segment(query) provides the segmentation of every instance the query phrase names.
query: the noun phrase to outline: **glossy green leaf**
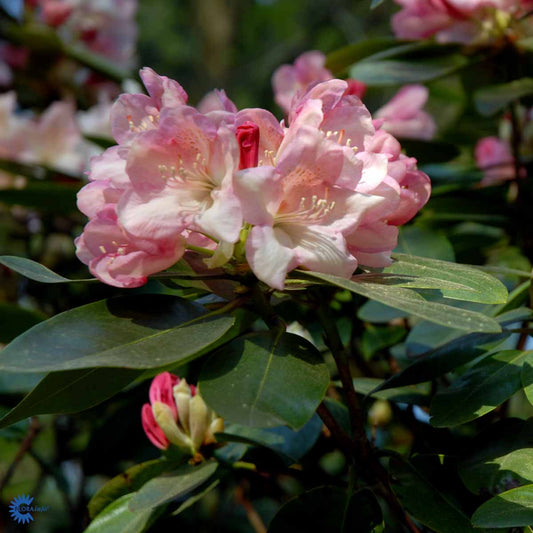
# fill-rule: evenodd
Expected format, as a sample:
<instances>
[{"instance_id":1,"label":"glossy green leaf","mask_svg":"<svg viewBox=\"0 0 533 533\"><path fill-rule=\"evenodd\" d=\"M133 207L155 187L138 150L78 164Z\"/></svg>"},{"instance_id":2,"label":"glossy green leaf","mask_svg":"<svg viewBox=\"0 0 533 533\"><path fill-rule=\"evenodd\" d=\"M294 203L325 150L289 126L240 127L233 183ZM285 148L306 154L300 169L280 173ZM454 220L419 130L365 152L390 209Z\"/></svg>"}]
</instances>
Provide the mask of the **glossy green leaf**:
<instances>
[{"instance_id":1,"label":"glossy green leaf","mask_svg":"<svg viewBox=\"0 0 533 533\"><path fill-rule=\"evenodd\" d=\"M430 381L445 374L494 349L512 334L508 330L496 334L474 333L454 339L441 346L429 351L420 357L399 373L388 379L380 388L384 389L397 387ZM501 315L496 318L502 326L519 321L531 313L527 308L520 308Z\"/></svg>"},{"instance_id":2,"label":"glossy green leaf","mask_svg":"<svg viewBox=\"0 0 533 533\"><path fill-rule=\"evenodd\" d=\"M522 486L502 493L485 503L476 510L472 518L472 522L476 527L495 528L513 527L530 526L533 522L533 484Z\"/></svg>"},{"instance_id":3,"label":"glossy green leaf","mask_svg":"<svg viewBox=\"0 0 533 533\"><path fill-rule=\"evenodd\" d=\"M414 256L431 258L446 261L455 261L455 256L453 246L443 233L416 226L406 226L400 228L397 246L393 252Z\"/></svg>"},{"instance_id":4,"label":"glossy green leaf","mask_svg":"<svg viewBox=\"0 0 533 533\"><path fill-rule=\"evenodd\" d=\"M468 65L468 60L460 54L451 54L447 56L415 58L409 59L393 59L373 60L369 58L356 64L350 69L350 76L371 86L384 86L427 82L454 73Z\"/></svg>"},{"instance_id":5,"label":"glossy green leaf","mask_svg":"<svg viewBox=\"0 0 533 533\"><path fill-rule=\"evenodd\" d=\"M533 78L521 78L523 79L514 80L508 83L485 87L477 90L474 94L474 102L477 110L481 115L490 116L495 114L503 110L511 103L523 97L533 94Z\"/></svg>"},{"instance_id":6,"label":"glossy green leaf","mask_svg":"<svg viewBox=\"0 0 533 533\"><path fill-rule=\"evenodd\" d=\"M137 491L147 482L151 479L158 476L171 469L176 468L176 464L172 462L159 459L155 459L133 466L110 480L96 492L89 502L88 509L90 517L93 518L114 501L129 493Z\"/></svg>"},{"instance_id":7,"label":"glossy green leaf","mask_svg":"<svg viewBox=\"0 0 533 533\"><path fill-rule=\"evenodd\" d=\"M23 189L13 188L0 190L0 202L11 205L20 205L26 207L36 208L48 212L69 214L77 211L76 202L76 195L81 185L65 184L46 182L29 182Z\"/></svg>"},{"instance_id":8,"label":"glossy green leaf","mask_svg":"<svg viewBox=\"0 0 533 533\"><path fill-rule=\"evenodd\" d=\"M260 428L230 424L226 425L223 433L217 433L217 441L225 440L247 444L264 446L278 453L285 462L289 465L298 461L313 447L321 433L322 427L322 423L318 415L314 415L303 427L296 431L285 426L281 426L269 428Z\"/></svg>"},{"instance_id":9,"label":"glossy green leaf","mask_svg":"<svg viewBox=\"0 0 533 533\"><path fill-rule=\"evenodd\" d=\"M134 512L129 509L128 505L133 495L128 494L116 500L103 510L90 524L84 533L140 533L147 531L148 527L152 521L153 514L152 509L147 509L138 512Z\"/></svg>"},{"instance_id":10,"label":"glossy green leaf","mask_svg":"<svg viewBox=\"0 0 533 533\"><path fill-rule=\"evenodd\" d=\"M523 366L521 375L522 385L525 394L530 403L533 405L533 361L526 361Z\"/></svg>"},{"instance_id":11,"label":"glossy green leaf","mask_svg":"<svg viewBox=\"0 0 533 533\"><path fill-rule=\"evenodd\" d=\"M482 314L426 300L420 294L408 289L382 285L374 283L358 282L326 274L314 272L306 272L306 276L323 281L369 298L427 320L452 328L475 332L501 332L501 326L493 319Z\"/></svg>"},{"instance_id":12,"label":"glossy green leaf","mask_svg":"<svg viewBox=\"0 0 533 533\"><path fill-rule=\"evenodd\" d=\"M200 389L205 400L218 414L229 421L244 425L264 427L272 427L286 424L296 429L301 427L309 420L324 397L329 383L329 372L316 348L302 337L293 334L272 332L261 332L251 334L235 339L211 356L204 366L200 379Z\"/></svg>"},{"instance_id":13,"label":"glossy green leaf","mask_svg":"<svg viewBox=\"0 0 533 533\"><path fill-rule=\"evenodd\" d=\"M429 289L438 290L444 293L448 293L452 294L457 293L467 292L471 294L476 298L479 296L474 291L463 284L451 281L435 278L404 274L396 274L392 272L368 272L370 273L359 274L352 277L352 281L359 283L367 283L383 285L399 288L422 289Z\"/></svg>"},{"instance_id":14,"label":"glossy green leaf","mask_svg":"<svg viewBox=\"0 0 533 533\"><path fill-rule=\"evenodd\" d=\"M346 46L332 52L327 55L326 63L326 67L334 73L338 75L344 72L353 64L365 58L382 51L399 46L397 39L390 38L384 38L366 39Z\"/></svg>"},{"instance_id":15,"label":"glossy green leaf","mask_svg":"<svg viewBox=\"0 0 533 533\"><path fill-rule=\"evenodd\" d=\"M368 490L363 490L350 495L342 488L325 486L316 488L299 495L282 506L269 525L268 533L308 533L312 531L322 531L346 533L358 531L368 533L383 520L380 506L372 492Z\"/></svg>"},{"instance_id":16,"label":"glossy green leaf","mask_svg":"<svg viewBox=\"0 0 533 533\"><path fill-rule=\"evenodd\" d=\"M93 281L91 280L73 280L63 277L37 262L23 257L11 256L0 256L0 264L1 264L30 279L36 281L43 283L67 283L79 281Z\"/></svg>"},{"instance_id":17,"label":"glossy green leaf","mask_svg":"<svg viewBox=\"0 0 533 533\"><path fill-rule=\"evenodd\" d=\"M527 421L514 418L507 418L490 425L478 435L469 447L471 451L462 458L458 465L459 474L463 482L471 492L483 494L495 494L518 484L533 483L533 418Z\"/></svg>"},{"instance_id":18,"label":"glossy green leaf","mask_svg":"<svg viewBox=\"0 0 533 533\"><path fill-rule=\"evenodd\" d=\"M432 530L441 533L475 533L475 529L471 526L469 518L450 495L442 491L434 482L434 478L426 474L418 468L396 457L391 457L390 464L391 485L395 493L407 512Z\"/></svg>"},{"instance_id":19,"label":"glossy green leaf","mask_svg":"<svg viewBox=\"0 0 533 533\"><path fill-rule=\"evenodd\" d=\"M205 488L197 492L190 497L182 503L180 505L176 510L172 512L172 516L176 516L184 511L202 499L206 494L210 492L214 489L219 485L220 481L219 478Z\"/></svg>"},{"instance_id":20,"label":"glossy green leaf","mask_svg":"<svg viewBox=\"0 0 533 533\"><path fill-rule=\"evenodd\" d=\"M0 302L0 343L7 343L34 325L46 319L45 315L39 312L25 309L17 305Z\"/></svg>"},{"instance_id":21,"label":"glossy green leaf","mask_svg":"<svg viewBox=\"0 0 533 533\"><path fill-rule=\"evenodd\" d=\"M470 266L461 265L456 263L423 257L417 257L405 254L393 253L393 265L385 268L384 272L452 282L459 285L463 285L464 289L451 289L443 288L441 292L444 297L466 301L491 304L497 304L506 303L508 296L507 289L497 278Z\"/></svg>"},{"instance_id":22,"label":"glossy green leaf","mask_svg":"<svg viewBox=\"0 0 533 533\"><path fill-rule=\"evenodd\" d=\"M521 388L521 378L522 366L527 359L533 362L533 352L524 352L517 350L506 350L488 356L459 377L446 389L438 392L434 397L430 408L431 424L436 427L450 427L471 421L491 411L508 399Z\"/></svg>"},{"instance_id":23,"label":"glossy green leaf","mask_svg":"<svg viewBox=\"0 0 533 533\"><path fill-rule=\"evenodd\" d=\"M394 319L407 317L410 313L396 309L373 300L368 300L357 310L357 316L361 321L376 323L387 323Z\"/></svg>"},{"instance_id":24,"label":"glossy green leaf","mask_svg":"<svg viewBox=\"0 0 533 533\"><path fill-rule=\"evenodd\" d=\"M174 363L184 363L208 351L230 330L234 323L234 317L220 314L206 315L203 307L192 302L167 295L141 294L115 298L92 303L60 314L35 326L9 344L0 354L0 369L25 372L54 371L98 367L143 368L155 368Z\"/></svg>"},{"instance_id":25,"label":"glossy green leaf","mask_svg":"<svg viewBox=\"0 0 533 533\"><path fill-rule=\"evenodd\" d=\"M78 412L99 404L117 393L138 377L143 371L114 368L88 368L90 369L70 370L50 373L40 381L38 385L15 407L4 417L0 421L0 429L25 418L39 414L61 414Z\"/></svg>"},{"instance_id":26,"label":"glossy green leaf","mask_svg":"<svg viewBox=\"0 0 533 533\"><path fill-rule=\"evenodd\" d=\"M419 405L428 405L430 388L429 384L417 385L405 387L387 389L375 392L384 381L384 379L361 377L353 379L354 387L357 392L366 396L367 395L374 398L401 403Z\"/></svg>"},{"instance_id":27,"label":"glossy green leaf","mask_svg":"<svg viewBox=\"0 0 533 533\"><path fill-rule=\"evenodd\" d=\"M218 464L215 460L210 460L197 465L184 464L172 472L156 477L152 479L142 486L140 490L135 493L129 503L129 509L136 512L148 510L176 499L192 491L200 486L215 474Z\"/></svg>"}]
</instances>

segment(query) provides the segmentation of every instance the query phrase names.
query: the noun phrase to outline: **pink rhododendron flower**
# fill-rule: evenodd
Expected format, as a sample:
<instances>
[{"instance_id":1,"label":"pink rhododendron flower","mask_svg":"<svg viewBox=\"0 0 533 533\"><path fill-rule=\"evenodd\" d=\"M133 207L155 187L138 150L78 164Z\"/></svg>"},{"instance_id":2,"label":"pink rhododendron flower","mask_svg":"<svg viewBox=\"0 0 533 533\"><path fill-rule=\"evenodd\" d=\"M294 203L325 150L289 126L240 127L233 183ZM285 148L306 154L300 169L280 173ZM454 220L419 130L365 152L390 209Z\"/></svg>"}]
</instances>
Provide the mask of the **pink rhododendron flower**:
<instances>
[{"instance_id":1,"label":"pink rhododendron flower","mask_svg":"<svg viewBox=\"0 0 533 533\"><path fill-rule=\"evenodd\" d=\"M326 57L321 51L309 51L302 54L295 60L294 65L282 65L273 73L272 82L276 103L288 114L294 98L307 89L309 85L333 79L333 74L325 67ZM348 80L349 82L346 91L350 94L357 96L361 98L366 90L366 85L356 80Z\"/></svg>"},{"instance_id":2,"label":"pink rhododendron flower","mask_svg":"<svg viewBox=\"0 0 533 533\"><path fill-rule=\"evenodd\" d=\"M524 2L520 0L394 0L403 8L392 17L392 25L395 35L401 39L424 39L434 35L439 42L454 42L468 44L485 44L502 38L507 35L521 33L519 18L528 10L527 5L530 1Z\"/></svg>"},{"instance_id":3,"label":"pink rhododendron flower","mask_svg":"<svg viewBox=\"0 0 533 533\"><path fill-rule=\"evenodd\" d=\"M387 264L397 239L397 226L411 219L429 198L429 178L417 169L415 160L402 154L400 145L392 135L374 125L372 117L360 99L349 91L349 83L335 79L313 84L293 96L287 126L263 108L238 110L222 91L215 92L202 105L202 112L186 104L186 94L177 83L143 68L142 75L150 95L123 95L112 108L113 130L119 144L91 161L90 183L79 192L78 206L91 219L77 242L79 256L102 281L123 287L137 286L152 273L167 268L184 255L195 270L230 268L232 272L252 272L271 287L283 290L288 272L298 267L350 278L358 264L371 266ZM207 252L204 261L189 258L188 249Z\"/></svg>"},{"instance_id":4,"label":"pink rhododendron flower","mask_svg":"<svg viewBox=\"0 0 533 533\"><path fill-rule=\"evenodd\" d=\"M186 380L164 371L153 379L149 393L150 403L144 404L141 415L143 428L150 441L158 448L165 450L172 444L193 455L197 454L202 447L216 442L215 433L224 430L224 421L215 414L205 403L196 387L188 384Z\"/></svg>"},{"instance_id":5,"label":"pink rhododendron flower","mask_svg":"<svg viewBox=\"0 0 533 533\"><path fill-rule=\"evenodd\" d=\"M508 143L496 137L487 137L479 140L475 148L475 158L477 166L484 171L484 177L481 183L483 185L490 185L513 179L515 175L514 160Z\"/></svg>"},{"instance_id":6,"label":"pink rhododendron flower","mask_svg":"<svg viewBox=\"0 0 533 533\"><path fill-rule=\"evenodd\" d=\"M423 110L423 108L428 100L429 92L427 88L421 85L408 85L399 90L392 99L375 113L375 118L382 120L381 128L395 136L402 138L410 138L415 139L430 140L434 137L436 130L436 124L432 116Z\"/></svg>"},{"instance_id":7,"label":"pink rhododendron flower","mask_svg":"<svg viewBox=\"0 0 533 533\"><path fill-rule=\"evenodd\" d=\"M510 116L505 115L500 122L499 131L499 137L488 137L479 140L475 148L475 158L477 166L484 172L484 177L481 182L481 186L488 186L498 184L516 177L515 163L511 148L512 136L512 128ZM519 151L520 159L529 159L533 154L533 108L528 110L519 106L517 116L522 134L520 140ZM520 173L520 177L526 174L523 168Z\"/></svg>"}]
</instances>

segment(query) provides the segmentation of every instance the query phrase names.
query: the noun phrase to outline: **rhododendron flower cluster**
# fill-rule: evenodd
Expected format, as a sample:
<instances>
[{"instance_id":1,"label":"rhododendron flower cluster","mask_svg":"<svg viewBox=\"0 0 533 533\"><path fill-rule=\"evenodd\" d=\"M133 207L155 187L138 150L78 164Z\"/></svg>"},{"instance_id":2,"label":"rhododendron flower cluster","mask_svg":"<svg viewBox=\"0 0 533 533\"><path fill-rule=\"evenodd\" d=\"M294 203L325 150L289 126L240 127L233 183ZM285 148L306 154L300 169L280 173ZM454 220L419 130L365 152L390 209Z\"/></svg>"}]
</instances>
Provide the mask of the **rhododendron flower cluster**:
<instances>
[{"instance_id":1,"label":"rhododendron flower cluster","mask_svg":"<svg viewBox=\"0 0 533 533\"><path fill-rule=\"evenodd\" d=\"M523 23L519 20L533 8L533 2L529 0L394 0L403 7L392 19L392 25L395 35L401 39L422 39L434 36L438 42L444 43L453 42L467 44L485 44L496 41L505 37L516 38L530 32L529 21Z\"/></svg>"},{"instance_id":2,"label":"rhododendron flower cluster","mask_svg":"<svg viewBox=\"0 0 533 533\"><path fill-rule=\"evenodd\" d=\"M238 110L222 91L214 94L205 113L187 105L187 95L178 83L146 68L140 72L149 95L122 95L112 109L112 130L118 144L92 160L89 184L80 191L77 205L91 219L76 243L78 256L101 281L120 287L135 287L145 283L147 276L170 267L190 249L201 247L212 256L206 264L210 267L239 265L239 273L251 269L257 278L276 289L283 290L288 272L298 267L350 278L358 264L378 267L390 264L390 253L396 244L398 226L410 220L430 197L430 179L416 167L416 160L402 154L399 142L385 131L375 127L371 115L358 97L347 93L348 83L337 79L314 84L290 105L287 125L262 108Z\"/></svg>"},{"instance_id":3,"label":"rhododendron flower cluster","mask_svg":"<svg viewBox=\"0 0 533 533\"><path fill-rule=\"evenodd\" d=\"M215 433L224 430L224 421L213 412L205 403L196 387L188 384L186 380L168 372L164 372L153 379L149 392L150 403L144 404L141 415L143 428L150 441L158 448L166 450L171 444L193 455L199 453L202 447L216 442Z\"/></svg>"},{"instance_id":4,"label":"rhododendron flower cluster","mask_svg":"<svg viewBox=\"0 0 533 533\"><path fill-rule=\"evenodd\" d=\"M417 84L403 87L389 102L377 111L374 116L380 121L376 124L393 135L405 138L429 140L434 137L436 130L436 124L433 118L423 109L428 99L429 93L426 87ZM311 85L334 78L333 74L325 67L326 57L321 51L310 51L302 54L296 59L293 65L283 65L276 70L272 78L272 84L275 96L275 101L288 114L294 101L298 101ZM366 85L358 80L348 79L346 94L352 94L362 99L366 91Z\"/></svg>"},{"instance_id":5,"label":"rhododendron flower cluster","mask_svg":"<svg viewBox=\"0 0 533 533\"><path fill-rule=\"evenodd\" d=\"M484 177L481 182L481 186L490 186L516 178L516 168L511 146L512 132L512 126L510 117L505 115L500 122L499 136L492 136L483 138L478 141L475 148L475 158L477 166L484 171ZM533 154L533 108L527 110L520 106L518 119L520 123L522 135L519 150L520 158L531 158Z\"/></svg>"}]
</instances>

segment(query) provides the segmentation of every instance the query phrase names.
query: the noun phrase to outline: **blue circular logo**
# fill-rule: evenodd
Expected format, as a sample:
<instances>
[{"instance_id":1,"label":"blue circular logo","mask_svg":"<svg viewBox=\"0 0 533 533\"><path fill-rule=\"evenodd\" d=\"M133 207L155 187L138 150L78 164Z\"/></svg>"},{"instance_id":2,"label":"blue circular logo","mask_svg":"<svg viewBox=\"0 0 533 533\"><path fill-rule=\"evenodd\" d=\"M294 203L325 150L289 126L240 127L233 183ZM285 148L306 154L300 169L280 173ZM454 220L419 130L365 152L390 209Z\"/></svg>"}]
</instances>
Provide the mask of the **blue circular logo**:
<instances>
[{"instance_id":1,"label":"blue circular logo","mask_svg":"<svg viewBox=\"0 0 533 533\"><path fill-rule=\"evenodd\" d=\"M22 495L18 496L11 501L9 508L10 514L15 521L19 523L24 524L28 523L34 519L30 511L31 509L31 503L33 502L33 498L28 495Z\"/></svg>"}]
</instances>

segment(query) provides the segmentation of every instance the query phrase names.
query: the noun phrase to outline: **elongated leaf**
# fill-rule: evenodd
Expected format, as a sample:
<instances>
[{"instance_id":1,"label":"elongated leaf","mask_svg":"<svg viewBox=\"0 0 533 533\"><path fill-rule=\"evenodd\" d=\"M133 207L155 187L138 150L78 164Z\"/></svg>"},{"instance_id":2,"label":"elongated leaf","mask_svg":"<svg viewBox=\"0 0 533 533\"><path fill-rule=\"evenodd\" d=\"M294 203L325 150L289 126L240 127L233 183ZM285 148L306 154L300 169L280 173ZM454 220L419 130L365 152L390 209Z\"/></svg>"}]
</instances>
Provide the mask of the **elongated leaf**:
<instances>
[{"instance_id":1,"label":"elongated leaf","mask_svg":"<svg viewBox=\"0 0 533 533\"><path fill-rule=\"evenodd\" d=\"M425 257L447 261L455 261L455 256L453 248L449 240L442 233L415 226L409 226L405 227L401 227L398 239L398 245L395 249L395 253L401 253L413 256Z\"/></svg>"},{"instance_id":2,"label":"elongated leaf","mask_svg":"<svg viewBox=\"0 0 533 533\"><path fill-rule=\"evenodd\" d=\"M300 428L309 420L324 397L329 383L329 372L316 348L302 337L287 333L261 332L247 335L236 339L211 356L204 366L200 379L200 389L205 400L217 413L229 421L244 425L264 427L272 427L286 424L296 429Z\"/></svg>"},{"instance_id":3,"label":"elongated leaf","mask_svg":"<svg viewBox=\"0 0 533 533\"><path fill-rule=\"evenodd\" d=\"M15 188L4 189L0 190L0 202L11 205L20 205L26 207L36 208L48 212L69 214L77 211L76 202L76 195L81 185L66 184L47 182L29 182L23 189Z\"/></svg>"},{"instance_id":4,"label":"elongated leaf","mask_svg":"<svg viewBox=\"0 0 533 533\"><path fill-rule=\"evenodd\" d=\"M477 110L481 115L490 116L495 114L505 109L510 103L523 97L533 94L533 78L524 78L507 83L486 87L477 90L474 94L474 102Z\"/></svg>"},{"instance_id":5,"label":"elongated leaf","mask_svg":"<svg viewBox=\"0 0 533 533\"><path fill-rule=\"evenodd\" d=\"M385 268L384 272L447 281L466 287L462 289L448 289L443 287L442 292L443 296L453 299L491 304L501 304L507 301L508 294L504 285L496 278L472 267L441 260L395 253L393 257L396 261L390 266Z\"/></svg>"},{"instance_id":6,"label":"elongated leaf","mask_svg":"<svg viewBox=\"0 0 533 533\"><path fill-rule=\"evenodd\" d=\"M390 461L391 486L409 514L413 515L417 520L434 531L441 533L475 533L475 529L471 526L469 518L451 497L440 489L426 475L410 464L393 456Z\"/></svg>"},{"instance_id":7,"label":"elongated leaf","mask_svg":"<svg viewBox=\"0 0 533 533\"><path fill-rule=\"evenodd\" d=\"M400 288L423 289L432 289L441 291L443 293L469 293L472 298L480 298L474 290L461 283L441 279L400 273L398 274L391 272L384 272L382 273L371 273L359 274L352 277L352 281L360 283L372 283Z\"/></svg>"},{"instance_id":8,"label":"elongated leaf","mask_svg":"<svg viewBox=\"0 0 533 533\"><path fill-rule=\"evenodd\" d=\"M513 527L530 526L533 522L533 484L529 484L502 493L485 503L477 509L472 518L472 522L476 527L495 528Z\"/></svg>"},{"instance_id":9,"label":"elongated leaf","mask_svg":"<svg viewBox=\"0 0 533 533\"><path fill-rule=\"evenodd\" d=\"M312 531L327 531L345 533L360 531L369 532L383 520L380 506L372 492L367 490L351 494L340 488L326 486L316 488L299 495L285 504L271 521L268 529L268 533L308 533Z\"/></svg>"},{"instance_id":10,"label":"elongated leaf","mask_svg":"<svg viewBox=\"0 0 533 533\"><path fill-rule=\"evenodd\" d=\"M0 343L7 343L34 325L46 319L46 316L42 313L25 309L13 304L4 303L0 303Z\"/></svg>"},{"instance_id":11,"label":"elongated leaf","mask_svg":"<svg viewBox=\"0 0 533 533\"><path fill-rule=\"evenodd\" d=\"M397 389L388 389L375 392L384 381L384 380L376 378L368 378L362 377L360 378L354 378L353 381L356 392L376 398L389 401L409 404L422 405L427 405L429 397L429 384L396 388Z\"/></svg>"},{"instance_id":12,"label":"elongated leaf","mask_svg":"<svg viewBox=\"0 0 533 533\"><path fill-rule=\"evenodd\" d=\"M415 316L452 328L475 332L501 332L501 326L493 319L482 314L449 306L439 303L427 301L419 294L411 290L372 283L358 282L326 274L314 272L305 272L306 276L326 282L377 301L389 306L405 311Z\"/></svg>"},{"instance_id":13,"label":"elongated leaf","mask_svg":"<svg viewBox=\"0 0 533 533\"><path fill-rule=\"evenodd\" d=\"M174 462L158 459L156 459L133 466L110 480L93 496L89 502L88 507L90 517L93 518L114 501L125 495L138 490L149 480L165 472L178 467Z\"/></svg>"},{"instance_id":14,"label":"elongated leaf","mask_svg":"<svg viewBox=\"0 0 533 533\"><path fill-rule=\"evenodd\" d=\"M14 256L4 256L0 256L0 264L1 264L30 279L36 281L43 283L67 283L79 281L94 281L89 279L83 280L72 280L57 274L43 265L27 258Z\"/></svg>"},{"instance_id":15,"label":"elongated leaf","mask_svg":"<svg viewBox=\"0 0 533 533\"><path fill-rule=\"evenodd\" d=\"M526 361L523 366L522 371L521 380L522 378L522 386L525 394L532 406L533 404L533 361Z\"/></svg>"},{"instance_id":16,"label":"elongated leaf","mask_svg":"<svg viewBox=\"0 0 533 533\"><path fill-rule=\"evenodd\" d=\"M453 340L426 353L401 372L388 379L380 388L381 390L430 381L447 373L495 348L511 335L511 332L505 330L501 333L496 334L474 333ZM520 308L501 315L497 319L502 326L519 321L530 315L530 310L526 308Z\"/></svg>"},{"instance_id":17,"label":"elongated leaf","mask_svg":"<svg viewBox=\"0 0 533 533\"><path fill-rule=\"evenodd\" d=\"M84 533L141 533L146 531L152 520L153 513L151 508L142 511L134 512L129 509L128 505L133 495L128 494L116 500L103 510L90 524Z\"/></svg>"},{"instance_id":18,"label":"elongated leaf","mask_svg":"<svg viewBox=\"0 0 533 533\"><path fill-rule=\"evenodd\" d=\"M533 352L524 352L517 350L508 350L489 355L452 383L448 389L438 392L434 397L430 407L431 425L438 427L448 427L458 425L475 419L491 411L509 398L521 388L521 380L522 366L528 358L533 362Z\"/></svg>"},{"instance_id":19,"label":"elongated leaf","mask_svg":"<svg viewBox=\"0 0 533 533\"><path fill-rule=\"evenodd\" d=\"M210 492L219 485L220 481L221 480L217 479L205 488L197 492L191 496L180 505L176 510L172 512L172 516L176 516L184 511L202 499L206 494Z\"/></svg>"},{"instance_id":20,"label":"elongated leaf","mask_svg":"<svg viewBox=\"0 0 533 533\"><path fill-rule=\"evenodd\" d=\"M183 363L206 352L231 329L235 320L233 316L221 315L207 316L203 307L183 299L166 295L145 294L125 296L97 302L62 313L45 322L38 324L16 339L0 352L0 369L25 372L54 371L98 367L143 368L155 368L172 363Z\"/></svg>"},{"instance_id":21,"label":"elongated leaf","mask_svg":"<svg viewBox=\"0 0 533 533\"><path fill-rule=\"evenodd\" d=\"M451 54L448 56L431 58L395 59L397 60L387 59L375 61L369 58L354 65L350 70L350 76L372 86L384 86L413 83L427 82L454 73L468 65L468 60L460 54Z\"/></svg>"},{"instance_id":22,"label":"elongated leaf","mask_svg":"<svg viewBox=\"0 0 533 533\"><path fill-rule=\"evenodd\" d=\"M398 46L398 40L389 37L389 38L366 39L362 41L356 42L334 51L328 54L326 61L326 67L337 75L344 73L349 67L360 60L379 52Z\"/></svg>"},{"instance_id":23,"label":"elongated leaf","mask_svg":"<svg viewBox=\"0 0 533 533\"><path fill-rule=\"evenodd\" d=\"M88 368L90 369L72 370L50 373L15 407L5 416L0 421L0 429L25 418L39 414L53 413L54 414L75 413L97 405L114 395L138 377L143 371L113 368Z\"/></svg>"},{"instance_id":24,"label":"elongated leaf","mask_svg":"<svg viewBox=\"0 0 533 533\"><path fill-rule=\"evenodd\" d=\"M460 460L458 467L460 477L469 490L475 493L495 494L508 487L526 483L533 483L533 419L525 421L519 419L507 418L487 427L471 444L471 451Z\"/></svg>"},{"instance_id":25,"label":"elongated leaf","mask_svg":"<svg viewBox=\"0 0 533 533\"><path fill-rule=\"evenodd\" d=\"M386 0L372 0L370 8L373 9L374 9L381 5Z\"/></svg>"},{"instance_id":26,"label":"elongated leaf","mask_svg":"<svg viewBox=\"0 0 533 533\"><path fill-rule=\"evenodd\" d=\"M162 475L152 479L142 486L140 490L135 493L129 503L129 509L136 512L149 510L178 498L192 491L204 483L215 474L218 464L215 460L210 460L197 465L185 464L170 473Z\"/></svg>"}]
</instances>

